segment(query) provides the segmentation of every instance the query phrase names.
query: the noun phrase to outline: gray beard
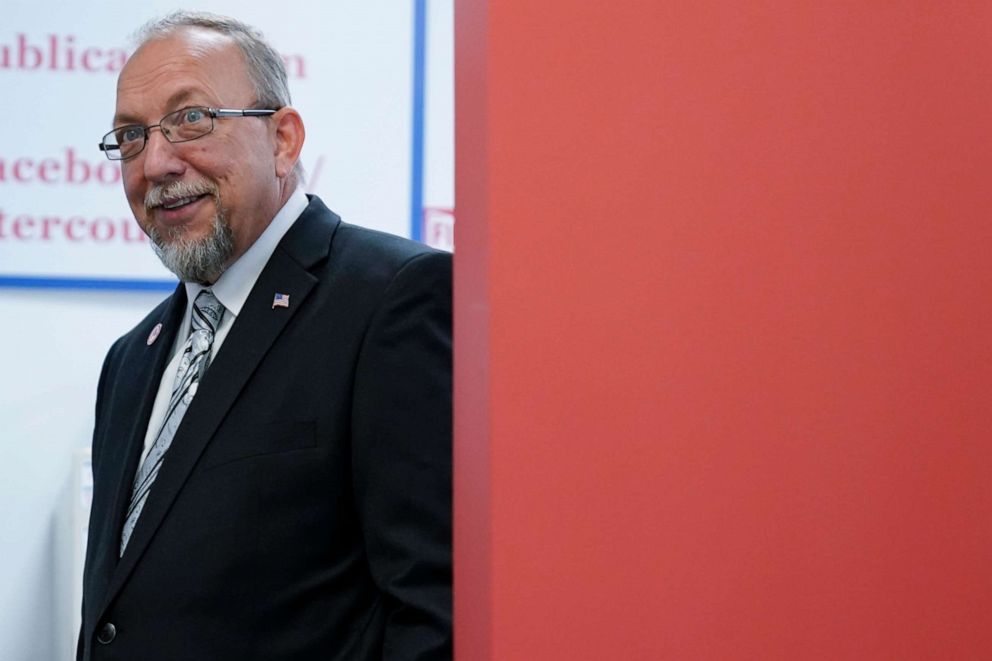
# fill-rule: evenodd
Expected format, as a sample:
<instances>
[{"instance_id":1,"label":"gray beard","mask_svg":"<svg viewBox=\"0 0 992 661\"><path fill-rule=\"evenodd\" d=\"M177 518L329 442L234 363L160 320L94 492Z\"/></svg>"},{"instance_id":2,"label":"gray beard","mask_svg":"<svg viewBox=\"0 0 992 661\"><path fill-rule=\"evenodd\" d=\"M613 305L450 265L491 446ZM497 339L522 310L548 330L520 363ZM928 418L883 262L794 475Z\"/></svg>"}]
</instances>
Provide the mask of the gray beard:
<instances>
[{"instance_id":1,"label":"gray beard","mask_svg":"<svg viewBox=\"0 0 992 661\"><path fill-rule=\"evenodd\" d=\"M206 285L211 284L224 272L234 251L233 234L226 218L219 212L213 219L211 233L202 239L196 240L187 239L184 232L167 232L168 236L164 237L155 227L149 227L148 234L154 251L164 265L168 269L184 282L194 282Z\"/></svg>"}]
</instances>

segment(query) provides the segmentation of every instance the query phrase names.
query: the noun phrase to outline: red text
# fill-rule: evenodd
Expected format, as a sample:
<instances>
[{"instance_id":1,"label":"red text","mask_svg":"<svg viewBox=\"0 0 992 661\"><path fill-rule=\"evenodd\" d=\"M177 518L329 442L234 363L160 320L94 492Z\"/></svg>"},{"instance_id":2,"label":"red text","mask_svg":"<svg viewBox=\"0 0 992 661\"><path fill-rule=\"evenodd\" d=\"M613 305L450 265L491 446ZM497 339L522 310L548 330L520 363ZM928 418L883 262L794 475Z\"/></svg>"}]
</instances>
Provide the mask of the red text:
<instances>
[{"instance_id":1,"label":"red text","mask_svg":"<svg viewBox=\"0 0 992 661\"><path fill-rule=\"evenodd\" d=\"M79 185L92 183L104 185L117 185L121 179L120 165L103 158L93 162L80 158L72 147L67 147L58 156L46 157L25 157L5 158L0 155L0 183L32 183L37 182L45 184L74 184Z\"/></svg>"},{"instance_id":2,"label":"red text","mask_svg":"<svg viewBox=\"0 0 992 661\"><path fill-rule=\"evenodd\" d=\"M46 215L36 216L25 214L10 216L0 210L0 241L57 241L106 243L110 242L139 243L148 239L133 219L101 217L89 218L78 216L63 217L54 215Z\"/></svg>"}]
</instances>

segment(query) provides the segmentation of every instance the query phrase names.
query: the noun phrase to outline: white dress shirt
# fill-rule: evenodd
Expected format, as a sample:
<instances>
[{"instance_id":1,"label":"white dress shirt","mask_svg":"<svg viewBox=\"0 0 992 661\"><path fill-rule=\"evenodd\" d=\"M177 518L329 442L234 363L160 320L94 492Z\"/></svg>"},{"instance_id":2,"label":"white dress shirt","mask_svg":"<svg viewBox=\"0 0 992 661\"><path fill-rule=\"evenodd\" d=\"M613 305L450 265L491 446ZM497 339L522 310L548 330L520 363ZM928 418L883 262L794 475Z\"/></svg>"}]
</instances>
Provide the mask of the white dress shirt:
<instances>
[{"instance_id":1,"label":"white dress shirt","mask_svg":"<svg viewBox=\"0 0 992 661\"><path fill-rule=\"evenodd\" d=\"M308 198L298 187L252 246L227 269L210 288L214 295L224 307L225 311L213 341L210 358L213 360L238 316L258 278L281 239L309 204ZM139 467L153 444L163 424L181 357L181 350L191 331L191 318L193 302L200 291L206 288L199 284L186 282L185 286L187 295L187 304L181 327L175 338L171 351L171 358L163 372L150 417L144 441L144 448Z\"/></svg>"}]
</instances>

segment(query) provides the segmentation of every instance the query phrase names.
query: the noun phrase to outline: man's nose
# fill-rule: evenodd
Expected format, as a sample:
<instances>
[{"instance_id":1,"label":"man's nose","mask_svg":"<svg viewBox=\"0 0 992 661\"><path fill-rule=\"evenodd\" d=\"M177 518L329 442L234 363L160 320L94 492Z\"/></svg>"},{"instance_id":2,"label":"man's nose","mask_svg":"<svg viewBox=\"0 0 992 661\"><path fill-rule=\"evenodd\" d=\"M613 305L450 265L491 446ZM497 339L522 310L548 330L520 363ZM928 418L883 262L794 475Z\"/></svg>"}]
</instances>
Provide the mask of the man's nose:
<instances>
[{"instance_id":1,"label":"man's nose","mask_svg":"<svg viewBox=\"0 0 992 661\"><path fill-rule=\"evenodd\" d=\"M152 127L148 132L143 156L144 160L143 165L145 178L150 181L158 182L171 180L185 171L185 164L178 156L177 146L167 140L159 127Z\"/></svg>"}]
</instances>

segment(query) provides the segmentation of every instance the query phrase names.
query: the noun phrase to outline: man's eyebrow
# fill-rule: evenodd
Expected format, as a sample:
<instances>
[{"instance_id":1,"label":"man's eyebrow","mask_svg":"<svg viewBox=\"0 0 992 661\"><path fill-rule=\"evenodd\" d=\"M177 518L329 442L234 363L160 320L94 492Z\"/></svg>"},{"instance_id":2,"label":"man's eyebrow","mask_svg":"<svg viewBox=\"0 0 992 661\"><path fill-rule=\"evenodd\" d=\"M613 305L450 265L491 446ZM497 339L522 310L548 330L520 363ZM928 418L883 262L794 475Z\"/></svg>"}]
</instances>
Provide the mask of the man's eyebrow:
<instances>
[{"instance_id":1,"label":"man's eyebrow","mask_svg":"<svg viewBox=\"0 0 992 661\"><path fill-rule=\"evenodd\" d=\"M196 95L196 92L188 88L177 91L167 100L166 107L172 109L177 109ZM134 125L142 125L142 120L135 115L128 112L122 112L114 115L113 126Z\"/></svg>"},{"instance_id":2,"label":"man's eyebrow","mask_svg":"<svg viewBox=\"0 0 992 661\"><path fill-rule=\"evenodd\" d=\"M140 124L140 120L128 113L118 113L113 117L112 125L115 127L134 124Z\"/></svg>"}]
</instances>

